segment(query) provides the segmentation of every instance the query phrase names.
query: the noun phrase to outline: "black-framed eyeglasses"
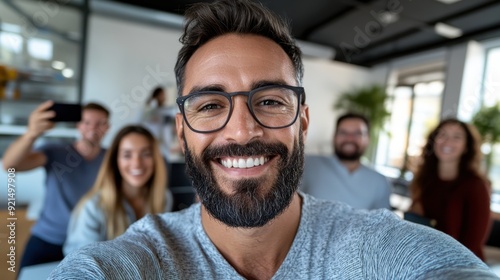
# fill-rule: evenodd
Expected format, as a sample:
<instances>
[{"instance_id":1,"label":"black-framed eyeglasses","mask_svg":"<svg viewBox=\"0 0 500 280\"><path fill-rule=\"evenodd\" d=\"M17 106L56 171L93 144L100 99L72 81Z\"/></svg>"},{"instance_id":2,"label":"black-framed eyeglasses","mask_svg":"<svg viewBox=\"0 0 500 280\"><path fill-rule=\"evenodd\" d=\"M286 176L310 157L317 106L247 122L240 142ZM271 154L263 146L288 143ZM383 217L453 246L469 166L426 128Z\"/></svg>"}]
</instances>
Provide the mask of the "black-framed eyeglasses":
<instances>
[{"instance_id":1,"label":"black-framed eyeglasses","mask_svg":"<svg viewBox=\"0 0 500 280\"><path fill-rule=\"evenodd\" d=\"M298 117L299 109L305 94L303 87L299 87L284 85L270 85L257 88L250 91L245 91L228 93L217 91L205 91L195 92L185 96L178 97L176 101L185 121L190 129L199 133L209 133L217 131L223 128L228 122L232 114L233 108L232 96L243 95L248 97L247 104L249 110L254 119L262 126L267 128L276 129L288 127L294 123Z\"/></svg>"}]
</instances>

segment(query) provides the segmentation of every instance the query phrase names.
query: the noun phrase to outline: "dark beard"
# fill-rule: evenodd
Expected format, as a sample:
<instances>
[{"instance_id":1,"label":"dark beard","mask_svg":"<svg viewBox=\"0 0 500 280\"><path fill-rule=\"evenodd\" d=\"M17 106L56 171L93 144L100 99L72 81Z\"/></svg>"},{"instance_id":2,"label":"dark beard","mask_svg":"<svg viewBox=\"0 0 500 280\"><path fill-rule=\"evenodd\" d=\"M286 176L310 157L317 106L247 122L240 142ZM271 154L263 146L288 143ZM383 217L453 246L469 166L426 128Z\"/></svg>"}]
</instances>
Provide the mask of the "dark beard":
<instances>
[{"instance_id":1,"label":"dark beard","mask_svg":"<svg viewBox=\"0 0 500 280\"><path fill-rule=\"evenodd\" d=\"M283 212L290 204L297 189L303 172L304 158L304 145L301 133L298 142L296 140L292 152L289 156L287 147L281 143L269 144L258 142L253 142L243 146L235 144L206 148L200 158L193 155L185 142L187 173L191 178L200 200L210 215L231 227L239 227L250 228L263 226ZM277 177L271 188L267 193L263 193L260 186L266 183L265 179L244 179L234 182L235 193L229 195L222 192L215 179L209 164L211 160L225 156L239 156L244 157L254 155L271 155L281 157L276 171Z\"/></svg>"},{"instance_id":2,"label":"dark beard","mask_svg":"<svg viewBox=\"0 0 500 280\"><path fill-rule=\"evenodd\" d=\"M349 161L358 161L362 156L364 152L364 151L359 148L355 143L356 149L354 152L348 153L344 153L340 146L339 148L335 147L335 151L334 151L336 155L340 160Z\"/></svg>"}]
</instances>

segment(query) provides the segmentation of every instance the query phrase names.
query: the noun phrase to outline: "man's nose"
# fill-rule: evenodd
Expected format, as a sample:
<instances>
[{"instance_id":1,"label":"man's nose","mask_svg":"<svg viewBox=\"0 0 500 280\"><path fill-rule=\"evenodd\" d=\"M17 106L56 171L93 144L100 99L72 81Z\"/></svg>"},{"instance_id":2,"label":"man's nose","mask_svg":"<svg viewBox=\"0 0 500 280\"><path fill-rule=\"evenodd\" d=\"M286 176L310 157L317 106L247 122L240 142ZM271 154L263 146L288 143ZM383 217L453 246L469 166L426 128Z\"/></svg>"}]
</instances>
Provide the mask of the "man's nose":
<instances>
[{"instance_id":1,"label":"man's nose","mask_svg":"<svg viewBox=\"0 0 500 280\"><path fill-rule=\"evenodd\" d=\"M243 145L251 141L256 138L262 137L263 133L263 127L256 121L252 115L248 106L246 97L242 96L235 96L233 100L233 111L227 124L222 131L224 136L228 141L232 141L237 143Z\"/></svg>"}]
</instances>

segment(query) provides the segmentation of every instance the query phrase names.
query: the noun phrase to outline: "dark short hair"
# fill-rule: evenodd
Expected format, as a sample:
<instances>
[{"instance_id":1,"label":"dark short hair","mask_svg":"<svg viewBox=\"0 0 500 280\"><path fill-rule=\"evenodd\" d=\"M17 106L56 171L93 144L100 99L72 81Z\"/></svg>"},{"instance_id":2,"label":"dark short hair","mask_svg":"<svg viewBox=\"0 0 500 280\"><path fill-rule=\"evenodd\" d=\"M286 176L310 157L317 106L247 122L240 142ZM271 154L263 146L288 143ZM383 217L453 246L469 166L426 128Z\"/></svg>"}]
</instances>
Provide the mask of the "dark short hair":
<instances>
[{"instance_id":1,"label":"dark short hair","mask_svg":"<svg viewBox=\"0 0 500 280\"><path fill-rule=\"evenodd\" d=\"M100 111L106 114L106 117L109 118L110 114L109 110L105 107L104 106L97 103L91 102L90 102L83 106L82 110L95 110Z\"/></svg>"},{"instance_id":2,"label":"dark short hair","mask_svg":"<svg viewBox=\"0 0 500 280\"><path fill-rule=\"evenodd\" d=\"M297 83L301 86L303 75L303 66L301 58L301 52L291 34L288 24L282 19L270 10L259 3L246 0L222 0L211 3L195 3L185 12L185 21L184 32L179 41L184 45L179 52L175 68L175 72L178 90L178 94L182 95L183 84L186 64L197 49L212 39L230 33L259 35L270 39L277 43L285 52L291 60L294 66Z\"/></svg>"},{"instance_id":3,"label":"dark short hair","mask_svg":"<svg viewBox=\"0 0 500 280\"><path fill-rule=\"evenodd\" d=\"M347 119L358 119L362 121L366 124L368 132L370 131L370 125L369 121L367 117L361 114L352 112L349 112L344 114L337 118L336 127L335 131L337 131L339 126L341 122Z\"/></svg>"},{"instance_id":4,"label":"dark short hair","mask_svg":"<svg viewBox=\"0 0 500 280\"><path fill-rule=\"evenodd\" d=\"M152 98L157 98L157 97L161 92L165 92L164 91L163 87L162 87L159 86L155 88L152 92L151 98L154 99Z\"/></svg>"}]
</instances>

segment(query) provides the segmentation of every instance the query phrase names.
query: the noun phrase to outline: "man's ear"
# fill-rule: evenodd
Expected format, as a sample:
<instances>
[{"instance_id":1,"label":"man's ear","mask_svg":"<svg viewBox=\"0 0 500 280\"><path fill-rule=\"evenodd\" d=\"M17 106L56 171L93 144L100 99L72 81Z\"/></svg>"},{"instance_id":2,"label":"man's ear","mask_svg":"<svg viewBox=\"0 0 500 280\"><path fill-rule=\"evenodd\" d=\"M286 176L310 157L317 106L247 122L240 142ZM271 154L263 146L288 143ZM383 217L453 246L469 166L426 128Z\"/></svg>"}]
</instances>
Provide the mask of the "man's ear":
<instances>
[{"instance_id":1,"label":"man's ear","mask_svg":"<svg viewBox=\"0 0 500 280\"><path fill-rule=\"evenodd\" d=\"M176 131L179 143L181 147L183 154L185 154L184 148L185 148L184 128L184 122L183 117L181 113L177 113L176 116Z\"/></svg>"},{"instance_id":2,"label":"man's ear","mask_svg":"<svg viewBox=\"0 0 500 280\"><path fill-rule=\"evenodd\" d=\"M306 104L302 105L301 104L301 109L300 118L302 129L303 137L304 141L305 141L307 134L309 122L309 109L308 105L304 105Z\"/></svg>"}]
</instances>

